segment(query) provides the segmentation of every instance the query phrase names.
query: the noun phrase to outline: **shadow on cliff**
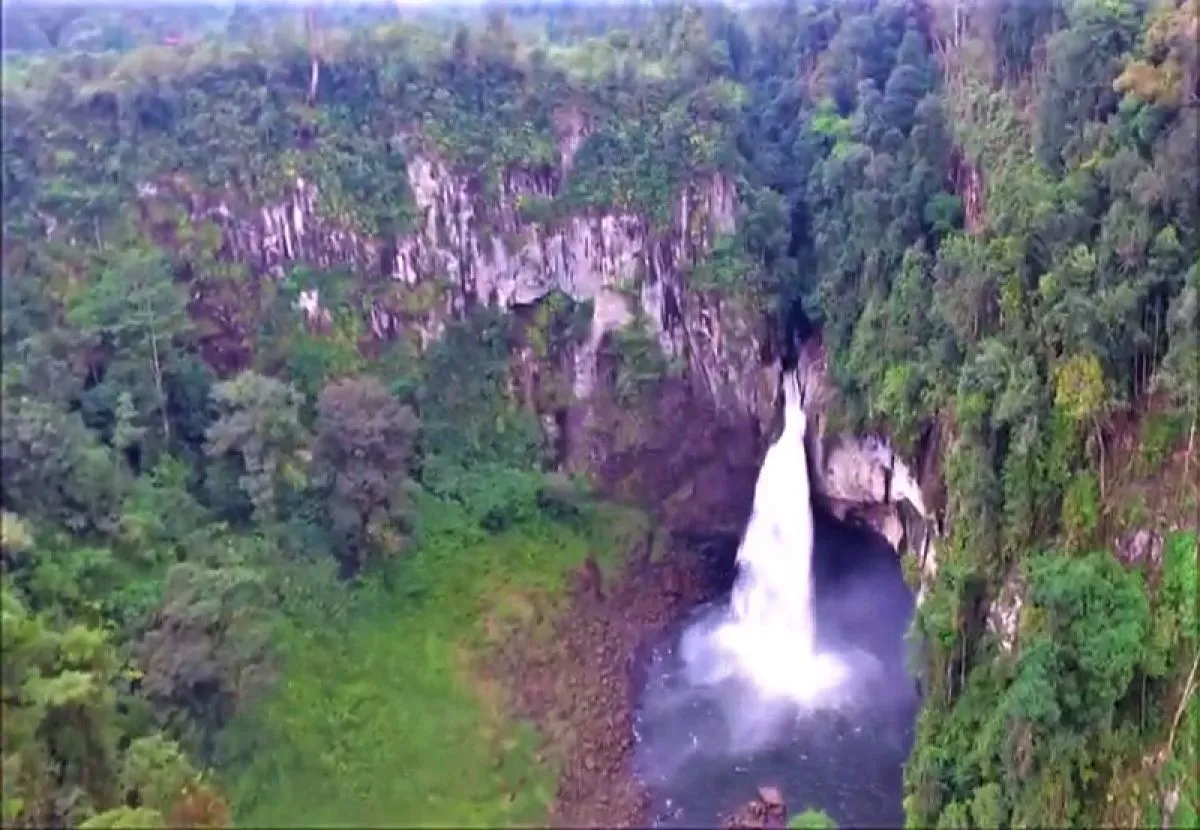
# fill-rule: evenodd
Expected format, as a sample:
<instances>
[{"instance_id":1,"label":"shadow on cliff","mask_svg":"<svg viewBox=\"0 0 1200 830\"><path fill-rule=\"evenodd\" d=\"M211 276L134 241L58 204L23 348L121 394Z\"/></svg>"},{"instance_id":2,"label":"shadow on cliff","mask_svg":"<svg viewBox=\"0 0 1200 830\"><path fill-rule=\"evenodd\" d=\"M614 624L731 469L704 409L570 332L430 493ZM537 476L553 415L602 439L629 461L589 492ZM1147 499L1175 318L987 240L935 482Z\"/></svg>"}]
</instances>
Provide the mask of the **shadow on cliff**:
<instances>
[{"instance_id":1,"label":"shadow on cliff","mask_svg":"<svg viewBox=\"0 0 1200 830\"><path fill-rule=\"evenodd\" d=\"M755 481L765 442L758 424L751 417L734 417L716 409L695 392L685 380L673 378L663 380L632 406L603 391L593 397L587 412L572 413L581 425L586 418L586 427L575 430L580 439L571 442L571 465L587 468L601 493L607 498L637 506L647 511L675 542L706 548L736 546L741 527L752 505Z\"/></svg>"}]
</instances>

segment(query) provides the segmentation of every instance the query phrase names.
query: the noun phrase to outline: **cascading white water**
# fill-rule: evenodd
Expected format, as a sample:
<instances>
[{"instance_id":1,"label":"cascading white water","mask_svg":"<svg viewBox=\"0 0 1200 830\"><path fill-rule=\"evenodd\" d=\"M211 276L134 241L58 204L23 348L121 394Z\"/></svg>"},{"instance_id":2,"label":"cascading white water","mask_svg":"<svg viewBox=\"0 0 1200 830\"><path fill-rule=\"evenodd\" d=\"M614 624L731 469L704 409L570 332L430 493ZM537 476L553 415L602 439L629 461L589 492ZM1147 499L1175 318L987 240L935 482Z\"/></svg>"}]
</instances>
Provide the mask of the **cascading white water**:
<instances>
[{"instance_id":1,"label":"cascading white water","mask_svg":"<svg viewBox=\"0 0 1200 830\"><path fill-rule=\"evenodd\" d=\"M794 373L786 373L784 380L785 406L784 427L781 435L766 455L757 480L753 510L738 555L739 579L734 588L731 606L733 624L756 631L787 630L794 650L802 654L812 653L814 644L811 565L813 544L812 516L805 446L806 419Z\"/></svg>"},{"instance_id":2,"label":"cascading white water","mask_svg":"<svg viewBox=\"0 0 1200 830\"><path fill-rule=\"evenodd\" d=\"M806 420L796 376L790 371L784 377L785 416L783 432L767 452L757 481L753 509L737 558L739 572L728 613L715 625L684 639L685 658L695 679L710 683L734 677L747 681L762 697L809 705L820 702L822 695L837 686L845 674L842 664L833 654L819 654L816 645L812 572L813 526L805 445Z\"/></svg>"}]
</instances>

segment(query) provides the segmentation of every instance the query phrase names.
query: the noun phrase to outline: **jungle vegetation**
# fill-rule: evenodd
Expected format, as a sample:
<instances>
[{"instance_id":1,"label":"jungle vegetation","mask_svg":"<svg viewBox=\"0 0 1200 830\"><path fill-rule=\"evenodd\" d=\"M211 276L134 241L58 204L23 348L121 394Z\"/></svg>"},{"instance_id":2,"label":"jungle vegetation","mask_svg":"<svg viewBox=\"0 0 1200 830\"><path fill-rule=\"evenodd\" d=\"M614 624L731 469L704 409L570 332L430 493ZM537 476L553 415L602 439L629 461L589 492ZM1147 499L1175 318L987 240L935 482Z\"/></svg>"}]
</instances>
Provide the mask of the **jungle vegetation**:
<instances>
[{"instance_id":1,"label":"jungle vegetation","mask_svg":"<svg viewBox=\"0 0 1200 830\"><path fill-rule=\"evenodd\" d=\"M428 348L373 337L365 309L392 290L385 275L300 262L271 277L227 256L217 227L190 214L187 200L217 193L236 212L278 202L303 178L319 187L321 217L366 238L392 240L416 227L405 163L422 152L477 174L480 199L492 198L508 172L557 166L555 106L570 101L592 126L555 198L525 206L527 220L550 223L587 211L631 211L664 226L681 186L717 171L733 178L740 197L738 227L694 274L697 290L738 296L777 316L798 297L820 320L848 429L884 428L905 453L939 433L948 529L935 582L913 628L926 645L926 700L906 778L906 813L913 828L1158 823L1170 802L1174 827L1197 824L1197 412L1200 408L1200 84L1196 0L997 0L968 7L935 0L814 0L733 9L717 5L519 6L468 13L401 13L390 7L118 9L9 4L4 8L2 413L3 819L5 826L151 827L318 823L539 822L554 794L554 771L537 758L538 735L497 715L473 690L460 662L500 586L554 593L590 551L619 557L614 528L636 519L552 470L552 446L507 379L514 318L482 307L455 319ZM634 332L624 338L630 395L669 366ZM1015 590L1024 598L1011 633L989 624L987 608ZM330 320L316 328L293 306L301 291L318 285ZM1122 540L1144 528L1162 541L1152 554L1131 558Z\"/></svg>"}]
</instances>

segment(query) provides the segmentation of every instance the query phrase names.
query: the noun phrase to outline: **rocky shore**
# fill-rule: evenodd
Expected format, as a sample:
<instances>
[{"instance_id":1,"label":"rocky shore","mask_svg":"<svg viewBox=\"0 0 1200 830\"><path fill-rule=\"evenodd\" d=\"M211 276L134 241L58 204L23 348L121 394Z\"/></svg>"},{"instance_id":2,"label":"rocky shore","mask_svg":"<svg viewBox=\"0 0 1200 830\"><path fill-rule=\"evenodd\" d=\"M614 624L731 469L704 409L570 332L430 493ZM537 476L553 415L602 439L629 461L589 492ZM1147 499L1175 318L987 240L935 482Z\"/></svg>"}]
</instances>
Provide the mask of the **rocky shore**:
<instances>
[{"instance_id":1,"label":"rocky shore","mask_svg":"<svg viewBox=\"0 0 1200 830\"><path fill-rule=\"evenodd\" d=\"M544 750L560 766L557 795L549 820L554 827L647 827L647 794L635 775L633 721L639 684L639 657L684 613L722 589L721 565L695 552L685 552L650 562L648 545L628 562L623 574L610 585L603 584L599 569L590 563L578 573L569 608L558 615L548 639L514 637L494 653L488 669L506 679L515 713L536 723L547 741Z\"/></svg>"},{"instance_id":2,"label":"rocky shore","mask_svg":"<svg viewBox=\"0 0 1200 830\"><path fill-rule=\"evenodd\" d=\"M749 801L740 809L726 818L722 825L725 830L773 830L785 828L787 823L787 809L780 790L773 786L763 786L758 789L757 797Z\"/></svg>"}]
</instances>

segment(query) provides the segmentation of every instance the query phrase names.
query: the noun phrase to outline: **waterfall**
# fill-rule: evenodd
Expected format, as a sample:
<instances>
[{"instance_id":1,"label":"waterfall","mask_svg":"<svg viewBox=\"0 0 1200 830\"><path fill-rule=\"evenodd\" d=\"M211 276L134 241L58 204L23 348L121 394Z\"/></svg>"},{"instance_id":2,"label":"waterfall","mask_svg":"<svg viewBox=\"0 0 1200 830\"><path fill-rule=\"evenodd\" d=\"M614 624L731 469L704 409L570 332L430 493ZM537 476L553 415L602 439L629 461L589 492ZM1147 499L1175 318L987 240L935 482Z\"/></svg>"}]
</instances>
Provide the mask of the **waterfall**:
<instances>
[{"instance_id":1,"label":"waterfall","mask_svg":"<svg viewBox=\"0 0 1200 830\"><path fill-rule=\"evenodd\" d=\"M765 456L756 485L753 509L737 558L739 577L734 589L731 605L731 623L751 630L787 632L797 653L806 654L813 652L815 631L812 604L812 573L813 527L805 446L806 417L801 405L799 388L794 374L788 371L784 379L785 411L783 432Z\"/></svg>"},{"instance_id":2,"label":"waterfall","mask_svg":"<svg viewBox=\"0 0 1200 830\"><path fill-rule=\"evenodd\" d=\"M902 655L876 654L863 636L878 613L888 618L887 604L875 605L878 571L858 581L822 581L818 598L813 570L815 532L805 440L807 421L799 379L793 371L783 375L784 428L765 454L756 483L753 506L737 555L737 576L729 600L699 608L667 652L659 653L656 684L648 690L639 722L653 725L650 731L638 733L642 762L657 781L688 777L695 764L711 764L714 757L733 762L740 774L802 736L837 735L846 723L867 721L914 691L902 672ZM826 540L844 555L856 555L844 546L848 537L835 533ZM826 717L834 709L840 716Z\"/></svg>"},{"instance_id":3,"label":"waterfall","mask_svg":"<svg viewBox=\"0 0 1200 830\"><path fill-rule=\"evenodd\" d=\"M716 624L694 632L684 642L685 657L694 680L709 684L730 679L742 680L763 698L785 700L804 705L814 704L840 683L845 673L840 659L818 650L813 603L813 521L805 444L806 418L795 372L786 372L783 383L785 403L783 432L766 453L756 485L753 508L737 557L738 575L728 610Z\"/></svg>"}]
</instances>

